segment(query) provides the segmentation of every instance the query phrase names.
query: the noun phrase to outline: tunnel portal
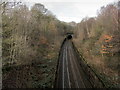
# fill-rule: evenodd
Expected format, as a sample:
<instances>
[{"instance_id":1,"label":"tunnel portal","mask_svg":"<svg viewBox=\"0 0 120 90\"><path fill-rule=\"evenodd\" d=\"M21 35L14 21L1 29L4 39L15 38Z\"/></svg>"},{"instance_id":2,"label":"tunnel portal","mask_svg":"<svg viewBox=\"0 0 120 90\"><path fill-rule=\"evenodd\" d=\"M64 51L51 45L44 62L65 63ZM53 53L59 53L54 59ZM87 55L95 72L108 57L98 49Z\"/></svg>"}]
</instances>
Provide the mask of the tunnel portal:
<instances>
[{"instance_id":1,"label":"tunnel portal","mask_svg":"<svg viewBox=\"0 0 120 90\"><path fill-rule=\"evenodd\" d=\"M72 35L67 35L67 39L72 39Z\"/></svg>"}]
</instances>

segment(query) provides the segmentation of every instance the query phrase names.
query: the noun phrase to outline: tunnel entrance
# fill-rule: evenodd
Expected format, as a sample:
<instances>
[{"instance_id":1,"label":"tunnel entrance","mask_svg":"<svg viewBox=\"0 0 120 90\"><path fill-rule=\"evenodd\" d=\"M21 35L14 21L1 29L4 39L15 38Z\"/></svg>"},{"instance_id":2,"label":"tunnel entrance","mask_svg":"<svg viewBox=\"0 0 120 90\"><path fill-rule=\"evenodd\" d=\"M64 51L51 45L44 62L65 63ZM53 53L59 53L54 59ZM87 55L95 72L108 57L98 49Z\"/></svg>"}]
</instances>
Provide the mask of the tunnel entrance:
<instances>
[{"instance_id":1,"label":"tunnel entrance","mask_svg":"<svg viewBox=\"0 0 120 90\"><path fill-rule=\"evenodd\" d=\"M64 35L66 35L66 39L68 39L69 40L73 38L73 32L68 32Z\"/></svg>"},{"instance_id":2,"label":"tunnel entrance","mask_svg":"<svg viewBox=\"0 0 120 90\"><path fill-rule=\"evenodd\" d=\"M72 39L72 35L68 35L67 38L68 39Z\"/></svg>"}]
</instances>

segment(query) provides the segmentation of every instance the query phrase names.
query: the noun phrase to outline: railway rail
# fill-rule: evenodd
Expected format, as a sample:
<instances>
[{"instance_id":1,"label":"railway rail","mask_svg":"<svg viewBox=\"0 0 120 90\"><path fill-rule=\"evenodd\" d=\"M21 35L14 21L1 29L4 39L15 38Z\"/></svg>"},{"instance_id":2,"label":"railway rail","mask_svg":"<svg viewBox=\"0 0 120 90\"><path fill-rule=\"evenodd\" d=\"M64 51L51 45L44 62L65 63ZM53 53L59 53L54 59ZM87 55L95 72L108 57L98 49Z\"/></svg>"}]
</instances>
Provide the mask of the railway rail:
<instances>
[{"instance_id":1,"label":"railway rail","mask_svg":"<svg viewBox=\"0 0 120 90\"><path fill-rule=\"evenodd\" d=\"M99 77L90 67L83 59L82 61L82 57L79 54L79 53L75 47L71 39L71 35L70 37L69 35L67 39L66 37L61 46L61 50L60 50L58 62L56 74L55 83L54 87L57 88L104 88L105 86L105 85Z\"/></svg>"}]
</instances>

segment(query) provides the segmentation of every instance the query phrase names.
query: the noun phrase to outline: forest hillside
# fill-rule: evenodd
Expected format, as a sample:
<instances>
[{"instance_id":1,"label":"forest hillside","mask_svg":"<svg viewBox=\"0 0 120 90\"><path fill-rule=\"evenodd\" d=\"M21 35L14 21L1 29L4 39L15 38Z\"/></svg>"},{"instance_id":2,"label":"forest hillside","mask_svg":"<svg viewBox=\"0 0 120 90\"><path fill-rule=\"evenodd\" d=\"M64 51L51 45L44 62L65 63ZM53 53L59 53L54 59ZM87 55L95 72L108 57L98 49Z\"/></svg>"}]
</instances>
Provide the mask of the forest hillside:
<instances>
[{"instance_id":1,"label":"forest hillside","mask_svg":"<svg viewBox=\"0 0 120 90\"><path fill-rule=\"evenodd\" d=\"M68 23L58 20L55 15L42 4L36 2L30 9L25 3L19 2L2 2L0 5L1 9L2 25L1 30L2 28L1 36L2 34L2 80L3 88L53 88L55 81L55 77L57 64L62 43L65 38L67 33L73 33L73 37L72 41L79 52L87 63L89 65L97 72L104 82L109 87L120 87L120 2L113 3L106 6L101 7L101 8L97 13L97 17L86 17L82 19L79 23L71 22Z\"/></svg>"},{"instance_id":2,"label":"forest hillside","mask_svg":"<svg viewBox=\"0 0 120 90\"><path fill-rule=\"evenodd\" d=\"M105 7L103 6L98 13L97 17L90 18L88 17L84 18L80 23L78 23L74 31L75 35L74 42L76 46L79 50L79 51L83 56L87 62L89 64L96 69L96 71L100 73L103 79L104 79L107 81L112 82L113 88L114 86L118 87L120 84L120 47L120 12L119 3L112 3L114 4L110 4Z\"/></svg>"}]
</instances>

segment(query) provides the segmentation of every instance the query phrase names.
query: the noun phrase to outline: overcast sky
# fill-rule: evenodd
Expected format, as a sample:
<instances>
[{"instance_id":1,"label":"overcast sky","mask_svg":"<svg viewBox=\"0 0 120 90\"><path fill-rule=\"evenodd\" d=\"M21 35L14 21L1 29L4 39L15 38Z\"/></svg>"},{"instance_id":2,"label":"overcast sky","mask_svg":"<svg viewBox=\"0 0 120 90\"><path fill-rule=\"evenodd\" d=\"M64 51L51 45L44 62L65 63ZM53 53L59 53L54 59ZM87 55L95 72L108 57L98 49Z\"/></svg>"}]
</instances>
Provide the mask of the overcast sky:
<instances>
[{"instance_id":1,"label":"overcast sky","mask_svg":"<svg viewBox=\"0 0 120 90\"><path fill-rule=\"evenodd\" d=\"M97 14L97 10L99 10L101 6L104 6L108 4L109 3L114 2L114 0L79 0L79 2L45 2L41 3L44 4L46 8L47 8L55 14L58 19L62 21L70 22L72 21L79 22L85 17L95 17Z\"/></svg>"},{"instance_id":2,"label":"overcast sky","mask_svg":"<svg viewBox=\"0 0 120 90\"><path fill-rule=\"evenodd\" d=\"M74 22L79 22L85 17L95 17L97 14L97 10L100 10L100 7L105 6L110 3L117 1L118 0L21 0L21 1L37 3L41 3L45 5L45 7L53 13L59 20L67 22L76 21Z\"/></svg>"}]
</instances>

